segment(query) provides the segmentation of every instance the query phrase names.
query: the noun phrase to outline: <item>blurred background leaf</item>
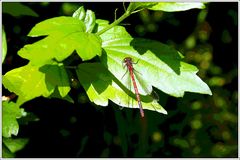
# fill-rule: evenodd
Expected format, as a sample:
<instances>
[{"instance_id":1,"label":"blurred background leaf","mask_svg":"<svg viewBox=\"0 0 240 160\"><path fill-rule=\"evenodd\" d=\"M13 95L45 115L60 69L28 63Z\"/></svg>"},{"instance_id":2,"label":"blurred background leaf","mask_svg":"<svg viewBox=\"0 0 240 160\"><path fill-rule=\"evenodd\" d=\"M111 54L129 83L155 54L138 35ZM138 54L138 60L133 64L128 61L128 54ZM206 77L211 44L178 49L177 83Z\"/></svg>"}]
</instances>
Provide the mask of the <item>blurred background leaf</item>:
<instances>
[{"instance_id":1,"label":"blurred background leaf","mask_svg":"<svg viewBox=\"0 0 240 160\"><path fill-rule=\"evenodd\" d=\"M14 2L10 3L3 3L3 7L2 5L3 10L2 11L3 13L7 13L11 15L16 17L23 16L29 16L38 17L39 15L33 10L29 7L24 5L19 2Z\"/></svg>"},{"instance_id":2,"label":"blurred background leaf","mask_svg":"<svg viewBox=\"0 0 240 160\"><path fill-rule=\"evenodd\" d=\"M4 62L7 52L7 45L6 34L4 30L4 26L2 29L2 64Z\"/></svg>"}]
</instances>

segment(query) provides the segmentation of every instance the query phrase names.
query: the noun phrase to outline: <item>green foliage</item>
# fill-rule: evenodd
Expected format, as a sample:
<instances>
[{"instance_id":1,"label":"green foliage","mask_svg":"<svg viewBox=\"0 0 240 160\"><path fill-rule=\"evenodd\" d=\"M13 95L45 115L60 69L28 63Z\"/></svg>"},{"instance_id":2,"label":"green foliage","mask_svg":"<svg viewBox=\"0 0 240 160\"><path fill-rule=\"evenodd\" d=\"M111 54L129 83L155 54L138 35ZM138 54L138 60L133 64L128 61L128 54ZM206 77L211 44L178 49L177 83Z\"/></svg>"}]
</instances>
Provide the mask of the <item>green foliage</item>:
<instances>
[{"instance_id":1,"label":"green foliage","mask_svg":"<svg viewBox=\"0 0 240 160\"><path fill-rule=\"evenodd\" d=\"M200 9L204 9L205 7L206 6L202 3L186 3L170 2L160 2L158 3L157 4L153 6L148 8L148 9L153 10L159 10L167 12L186 11L187 10L196 8Z\"/></svg>"},{"instance_id":2,"label":"green foliage","mask_svg":"<svg viewBox=\"0 0 240 160\"><path fill-rule=\"evenodd\" d=\"M4 26L2 29L2 64L4 62L7 52L7 47L6 34L4 30Z\"/></svg>"},{"instance_id":3,"label":"green foliage","mask_svg":"<svg viewBox=\"0 0 240 160\"><path fill-rule=\"evenodd\" d=\"M15 154L14 153L24 148L27 143L28 143L28 139L24 138L13 139L11 138L3 138L3 151L2 149L3 157L6 158L11 158L15 157Z\"/></svg>"},{"instance_id":4,"label":"green foliage","mask_svg":"<svg viewBox=\"0 0 240 160\"><path fill-rule=\"evenodd\" d=\"M145 8L146 9L158 11L173 12L181 11L185 11L191 9L197 8L200 9L204 9L205 7L206 6L202 3L189 3L169 2L136 2L132 2L129 6L127 10L130 12L132 12L136 10L140 10Z\"/></svg>"},{"instance_id":5,"label":"green foliage","mask_svg":"<svg viewBox=\"0 0 240 160\"><path fill-rule=\"evenodd\" d=\"M37 120L36 116L34 116L31 114L25 112L24 109L20 108L19 109L19 105L13 102L3 101L2 106L2 125L3 147L2 154L3 152L3 157L8 158L10 158L15 157L15 153L25 147L25 146L28 142L28 139L26 138L13 138L13 136L17 136L19 131L19 122L17 121L21 120L22 123L26 123L30 121L35 121ZM27 116L30 115L32 116Z\"/></svg>"},{"instance_id":6,"label":"green foliage","mask_svg":"<svg viewBox=\"0 0 240 160\"><path fill-rule=\"evenodd\" d=\"M12 139L4 138L3 141L4 145L6 145L11 152L14 153L17 151L21 150L27 143L28 141L28 139L19 138L17 139Z\"/></svg>"},{"instance_id":7,"label":"green foliage","mask_svg":"<svg viewBox=\"0 0 240 160\"><path fill-rule=\"evenodd\" d=\"M21 110L17 104L12 102L6 102L6 101L2 103L2 116L3 114L2 121L2 133L3 137L9 138L10 137L13 135L17 135L19 130L19 126L17 120L18 119L25 115L27 115L26 114L22 108Z\"/></svg>"},{"instance_id":8,"label":"green foliage","mask_svg":"<svg viewBox=\"0 0 240 160\"><path fill-rule=\"evenodd\" d=\"M84 21L85 17L86 17L86 13L84 7L82 6L80 7L74 12L72 17L76 18L82 21Z\"/></svg>"},{"instance_id":9,"label":"green foliage","mask_svg":"<svg viewBox=\"0 0 240 160\"><path fill-rule=\"evenodd\" d=\"M83 6L80 7L80 8L73 13L73 17L78 19L82 21L83 21L86 27L86 31L90 33L91 33L95 26L95 22L96 18L95 17L95 13L93 11L89 10L88 9L86 13Z\"/></svg>"},{"instance_id":10,"label":"green foliage","mask_svg":"<svg viewBox=\"0 0 240 160\"><path fill-rule=\"evenodd\" d=\"M77 74L80 82L86 91L86 92L88 96L91 101L98 105L105 106L109 105L108 104L108 99L112 101L120 106L125 107L138 108L138 106L137 102L132 94L130 98L128 94L130 94L126 89L119 84L119 81L115 78L99 63L83 63L85 64L80 64L77 69ZM142 101L144 110L145 109L152 110L160 112L165 114L167 113L153 98L148 95L148 96L143 97Z\"/></svg>"},{"instance_id":11,"label":"green foliage","mask_svg":"<svg viewBox=\"0 0 240 160\"><path fill-rule=\"evenodd\" d=\"M16 17L25 16L29 16L38 17L38 14L30 8L29 7L22 4L18 2L13 2L9 3L3 3L2 9L3 8L2 12L5 13L9 14Z\"/></svg>"},{"instance_id":12,"label":"green foliage","mask_svg":"<svg viewBox=\"0 0 240 160\"><path fill-rule=\"evenodd\" d=\"M51 63L52 58L58 61L62 61L72 54L75 49L82 60L87 60L91 59L97 55L101 55L101 41L99 37L94 34L90 33L86 33L86 28L85 24L81 21L75 18L69 17L58 17L43 21L38 24L32 29L28 35L32 37L36 37L41 36L48 35L47 37L33 44L25 45L18 53L20 56L29 60L31 64L36 65L40 65L40 66Z\"/></svg>"},{"instance_id":13,"label":"green foliage","mask_svg":"<svg viewBox=\"0 0 240 160\"><path fill-rule=\"evenodd\" d=\"M81 6L73 15L73 17L58 17L49 19L39 23L32 29L28 35L32 37L47 36L46 38L32 44L25 45L17 54L31 62L27 65L13 70L4 75L3 80L4 87L20 96L18 101L20 104L39 96L49 97L54 91L55 87L57 87L61 97L65 97L70 90L67 72L61 62L70 56L75 49L82 60L87 60L91 59L97 55L100 56L101 62L108 70L105 69L99 64L79 64L77 71L79 80L84 87L91 101L99 105L106 106L109 99L121 106L129 107L128 96L132 93L127 93L126 88L129 88L129 84L124 79L120 80L126 70L122 68L122 60L126 57L131 57L140 62L136 66L136 70L141 74L142 80L139 80L139 75L135 74L140 94L147 96L142 98L147 103L142 106L148 109L166 113L166 111L153 99L149 95L151 94L153 86L172 96L182 97L186 91L207 94L212 94L207 85L196 75L197 68L181 61L183 57L179 52L157 41L142 39L134 39L126 32L125 28L117 25L112 27L104 20L95 20L94 12L89 10L85 11ZM144 3L131 3L130 6L133 6L132 11L138 8L151 7L153 3L148 4ZM105 28L110 28L103 33L99 37L95 34L91 33L96 25L97 22L97 27L95 31L98 32ZM133 97L131 107L137 108L137 104ZM116 80L113 78L117 78L122 84L116 85ZM116 77L110 76L109 71ZM108 78L101 79L105 76ZM101 51L103 48L103 56ZM131 90L133 93L133 86Z\"/></svg>"},{"instance_id":14,"label":"green foliage","mask_svg":"<svg viewBox=\"0 0 240 160\"><path fill-rule=\"evenodd\" d=\"M2 151L2 157L7 158L14 158L15 156L15 154L10 152L10 150L4 145L3 144Z\"/></svg>"},{"instance_id":15,"label":"green foliage","mask_svg":"<svg viewBox=\"0 0 240 160\"><path fill-rule=\"evenodd\" d=\"M3 83L4 87L18 96L17 103L9 102L3 102L3 129L5 157L11 157L11 154L22 148L27 142L27 140L21 139L6 139L13 135L17 135L19 129L17 119L25 116L25 112L18 107L28 101L41 96L48 98L59 98L73 103L73 99L68 95L71 89L70 80L70 75L71 69L75 69L78 79L85 90L91 102L101 106L107 106L110 100L119 106L131 108L138 108L138 104L135 98L133 87L129 87L129 82L126 76L122 77L127 69L122 67L122 62L125 57L132 57L137 64L134 67L136 71L135 75L141 98L144 109L160 112L167 115L167 111L151 96L152 86L172 96L179 97L183 97L185 92L192 92L212 95L211 90L196 74L199 70L194 66L184 62L182 54L174 49L162 43L153 40L134 38L128 33L124 27L117 25L130 15L143 9L158 10L172 12L205 7L202 3L189 4L189 3L170 3L165 2L157 3L156 2L144 3L131 3L124 14L118 19L111 24L106 20L96 19L94 11L86 10L82 7L75 11L72 17L61 16L45 20L35 25L27 36L34 37L46 36L35 43L26 45L18 51L18 55L30 61L27 65L14 69L6 73L3 77ZM125 138L124 127L120 126L119 133L123 140ZM123 142L123 153L126 154L127 150L127 140ZM71 59L78 60L78 66L73 66ZM181 141L176 141L176 145L187 146ZM97 61L99 57L100 62L83 62L88 60ZM105 135L109 145L111 138L107 135ZM110 150L106 149L103 155L107 155ZM119 113L116 113L116 117L121 120ZM74 57L74 53L77 53L78 57ZM3 38L3 43L7 42ZM141 148L136 153L141 152Z\"/></svg>"},{"instance_id":16,"label":"green foliage","mask_svg":"<svg viewBox=\"0 0 240 160\"><path fill-rule=\"evenodd\" d=\"M139 91L142 95L146 95L152 92L152 86L153 86L172 96L181 97L183 96L185 91L201 93L206 94L211 94L211 92L207 85L196 75L197 71L197 68L181 61L183 56L177 51L171 48L166 45L156 41L144 39L133 39L126 31L123 27L115 27L101 35L103 42L103 48L106 53L101 58L103 63L113 75L119 79L124 75L125 69L118 69L122 66L121 61L126 57L131 57L139 61L135 68L141 75L141 77L145 80L141 82L137 82L139 87ZM147 88L147 94L143 87ZM122 83L127 87L127 83Z\"/></svg>"},{"instance_id":17,"label":"green foliage","mask_svg":"<svg viewBox=\"0 0 240 160\"><path fill-rule=\"evenodd\" d=\"M45 66L40 68L40 72L41 70L46 76L46 81L52 84L53 85L58 87L58 91L59 91L61 97L63 97L67 96L67 95L70 90L70 85L68 77L66 70L61 62L57 64L51 65L45 65Z\"/></svg>"},{"instance_id":18,"label":"green foliage","mask_svg":"<svg viewBox=\"0 0 240 160\"><path fill-rule=\"evenodd\" d=\"M63 99L71 103L74 103L74 100L68 95L64 96L64 98L61 94L60 96L59 89L60 91L60 87L59 85L58 90L56 88L53 93L48 97L46 98L51 98L49 99L54 98ZM68 86L64 86L66 87L62 88L62 89L66 88L65 89L71 88ZM66 79L66 78L67 77L63 78Z\"/></svg>"},{"instance_id":19,"label":"green foliage","mask_svg":"<svg viewBox=\"0 0 240 160\"><path fill-rule=\"evenodd\" d=\"M159 3L155 2L131 2L127 9L127 11L132 12L136 10L139 10L147 8L147 9L152 7L153 6L157 5Z\"/></svg>"},{"instance_id":20,"label":"green foliage","mask_svg":"<svg viewBox=\"0 0 240 160\"><path fill-rule=\"evenodd\" d=\"M40 71L38 67L37 67L30 64L24 66L10 71L3 76L3 83L5 87L6 88L10 91L15 93L19 96L18 103L21 104L36 97L43 96L47 97L51 95L53 92L55 87L56 86L51 83L52 82L46 81L47 73L44 73ZM44 70L43 68L43 71L47 71L46 69Z\"/></svg>"}]
</instances>

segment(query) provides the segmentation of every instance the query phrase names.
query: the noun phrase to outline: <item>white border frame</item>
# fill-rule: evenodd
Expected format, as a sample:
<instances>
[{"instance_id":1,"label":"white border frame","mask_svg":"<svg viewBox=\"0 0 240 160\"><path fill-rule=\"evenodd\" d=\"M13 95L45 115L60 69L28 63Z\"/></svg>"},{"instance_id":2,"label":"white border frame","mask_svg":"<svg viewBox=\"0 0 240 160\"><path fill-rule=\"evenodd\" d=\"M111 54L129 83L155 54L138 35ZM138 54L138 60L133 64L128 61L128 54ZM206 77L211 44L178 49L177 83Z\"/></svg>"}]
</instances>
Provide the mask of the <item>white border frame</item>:
<instances>
[{"instance_id":1,"label":"white border frame","mask_svg":"<svg viewBox=\"0 0 240 160\"><path fill-rule=\"evenodd\" d=\"M194 0L190 1L186 0L141 0L143 2L151 2L149 1L156 2L160 2L158 1L167 2L211 2L238 2L238 85L240 81L239 82L240 64L239 65L240 58L239 54L240 49L239 48L240 44L239 37L240 36L239 29L240 20L239 13L240 5L240 1L236 0ZM48 0L50 1L42 0L0 0L0 8L1 14L0 18L1 24L1 38L2 36L2 2L113 2L113 0L105 0L101 1L95 0L90 0L86 1L82 0L58 0ZM0 103L0 114L1 116L0 121L0 159L2 156L2 102ZM240 109L240 105L238 102L238 135L240 134L240 126L239 122L240 118L239 117ZM223 159L238 159L240 156L239 147L240 141L240 137L238 136L238 158L220 158ZM139 0L114 0L114 2L136 2L141 1ZM198 159L220 159L218 158L195 158ZM0 96L1 96L1 102L2 101L2 90L2 86ZM240 97L239 92L240 90L238 86L238 98ZM2 37L0 43L1 49L2 47ZM2 75L2 65L0 68L1 75ZM173 159L186 159L184 158L170 158ZM2 48L1 51L1 55L0 60L2 60ZM2 76L0 78L1 83L2 81ZM26 159L24 158L18 158L21 159ZM169 159L167 158L161 158L164 159ZM189 159L193 159L191 158L186 158ZM67 158L65 159L69 159L71 158ZM31 158L29 159L34 159L32 158ZM44 159L42 158L41 158L39 159ZM58 159L56 158L55 158L53 159Z\"/></svg>"}]
</instances>

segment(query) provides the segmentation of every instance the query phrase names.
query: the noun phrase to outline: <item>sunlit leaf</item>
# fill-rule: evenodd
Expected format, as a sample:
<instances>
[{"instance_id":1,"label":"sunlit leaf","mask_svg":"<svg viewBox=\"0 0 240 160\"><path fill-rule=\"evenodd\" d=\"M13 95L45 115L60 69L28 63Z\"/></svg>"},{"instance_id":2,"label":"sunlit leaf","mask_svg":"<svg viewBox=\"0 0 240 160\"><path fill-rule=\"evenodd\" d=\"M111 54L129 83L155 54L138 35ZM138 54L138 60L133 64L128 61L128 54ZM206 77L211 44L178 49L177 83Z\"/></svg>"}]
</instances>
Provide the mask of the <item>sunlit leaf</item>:
<instances>
[{"instance_id":1,"label":"sunlit leaf","mask_svg":"<svg viewBox=\"0 0 240 160\"><path fill-rule=\"evenodd\" d=\"M180 2L161 2L157 3L158 4L151 6L153 7L148 7L148 9L153 10L159 10L167 12L168 12L185 11L191 9L196 9L194 8L200 9L204 9L205 7L205 5L203 3L197 2L190 3L186 2L178 3Z\"/></svg>"},{"instance_id":2,"label":"sunlit leaf","mask_svg":"<svg viewBox=\"0 0 240 160\"><path fill-rule=\"evenodd\" d=\"M131 2L127 9L127 11L132 12L136 10L144 9L145 8L149 8L157 4L157 2Z\"/></svg>"},{"instance_id":3,"label":"sunlit leaf","mask_svg":"<svg viewBox=\"0 0 240 160\"><path fill-rule=\"evenodd\" d=\"M7 137L5 138L11 137L11 135L15 135L15 137L18 133L19 127L17 120L19 118L25 115L25 113L23 109L20 109L18 105L15 104L17 103L9 102L6 101L2 103L2 133L3 137Z\"/></svg>"},{"instance_id":4,"label":"sunlit leaf","mask_svg":"<svg viewBox=\"0 0 240 160\"><path fill-rule=\"evenodd\" d=\"M46 80L46 74L40 71L38 67L29 64L15 69L14 69L6 73L3 77L3 83L4 87L8 89L9 91L13 92L18 95L22 98L22 101L27 101L32 99L36 97L43 96L47 97L52 93L53 93L55 86L47 81Z\"/></svg>"},{"instance_id":5,"label":"sunlit leaf","mask_svg":"<svg viewBox=\"0 0 240 160\"><path fill-rule=\"evenodd\" d=\"M196 74L198 70L195 66L186 63L182 61L183 56L179 52L168 46L159 42L151 40L141 39L134 39L127 33L123 27L117 26L110 30L105 33L101 35L103 42L102 46L103 46L105 52L106 53L102 55L101 60L102 62L114 76L120 80L120 81L126 70L122 66L122 62L125 57L129 57L133 58L134 62L139 62L134 66L136 71L139 72L144 82L137 82L137 86L139 87L139 92L144 95L150 94L146 90L141 84L144 84L148 91L153 86L157 88L170 95L178 97L182 97L186 91L199 93L206 94L212 94L209 88ZM125 86L129 85L122 81Z\"/></svg>"},{"instance_id":6,"label":"sunlit leaf","mask_svg":"<svg viewBox=\"0 0 240 160\"><path fill-rule=\"evenodd\" d=\"M18 52L20 56L29 60L31 64L36 65L40 65L40 66L51 63L52 58L58 61L62 61L72 54L75 49L82 60L87 60L91 59L97 55L101 55L101 39L94 34L86 32L85 24L81 21L75 18L71 17L55 17L57 18L52 18L39 23L30 31L29 36L34 37L48 35L47 37L35 43L26 45Z\"/></svg>"},{"instance_id":7,"label":"sunlit leaf","mask_svg":"<svg viewBox=\"0 0 240 160\"><path fill-rule=\"evenodd\" d=\"M196 2L192 3L184 2L181 3L177 2L131 2L127 9L127 11L132 12L136 10L144 9L156 10L168 12L185 11L191 9L197 8L200 9L204 9L205 7L206 6L202 3Z\"/></svg>"},{"instance_id":8,"label":"sunlit leaf","mask_svg":"<svg viewBox=\"0 0 240 160\"><path fill-rule=\"evenodd\" d=\"M110 74L101 64L97 63L85 63L79 65L77 71L77 75L80 82L84 88L90 100L91 101L98 105L105 106L109 105L108 104L108 100L110 100L115 103L122 107L139 108L138 105L137 101L135 99L135 95L131 94L125 87L121 85L121 83ZM162 113L167 114L167 113L162 106L157 103L152 97L148 96L141 96L142 101L143 109L153 110Z\"/></svg>"},{"instance_id":9,"label":"sunlit leaf","mask_svg":"<svg viewBox=\"0 0 240 160\"><path fill-rule=\"evenodd\" d=\"M33 37L37 37L47 35L55 35L55 33L63 34L63 35L67 34L71 34L77 32L83 32L86 30L83 22L71 17L61 16L60 17L56 17L45 20L37 24L33 27L28 35L28 36Z\"/></svg>"},{"instance_id":10,"label":"sunlit leaf","mask_svg":"<svg viewBox=\"0 0 240 160\"><path fill-rule=\"evenodd\" d=\"M72 17L76 18L82 21L84 21L86 14L85 10L83 6L80 7L73 13Z\"/></svg>"},{"instance_id":11,"label":"sunlit leaf","mask_svg":"<svg viewBox=\"0 0 240 160\"><path fill-rule=\"evenodd\" d=\"M70 85L69 81L68 76L64 67L61 63L59 64L52 62L52 64L46 65L39 68L30 64L10 71L6 73L3 77L3 83L5 88L6 88L10 91L15 93L20 96L19 97L20 104L20 102L24 102L40 96L49 97L54 91L55 87L57 87L60 95L62 97L66 97L68 93L70 90Z\"/></svg>"},{"instance_id":12,"label":"sunlit leaf","mask_svg":"<svg viewBox=\"0 0 240 160\"><path fill-rule=\"evenodd\" d=\"M25 138L11 139L13 138L3 138L3 142L12 153L14 153L24 148L26 144L27 144L29 140Z\"/></svg>"},{"instance_id":13,"label":"sunlit leaf","mask_svg":"<svg viewBox=\"0 0 240 160\"><path fill-rule=\"evenodd\" d=\"M74 12L72 17L76 18L84 22L86 28L86 32L87 32L91 33L94 28L96 23L94 22L96 21L95 14L93 11L89 10L88 9L85 13L84 7L82 6L80 7L79 8L79 9Z\"/></svg>"},{"instance_id":14,"label":"sunlit leaf","mask_svg":"<svg viewBox=\"0 0 240 160\"><path fill-rule=\"evenodd\" d=\"M87 10L85 20L84 18L84 22L86 26L86 31L90 33L91 33L95 25L95 19L96 21L95 14L93 11L89 10Z\"/></svg>"}]
</instances>

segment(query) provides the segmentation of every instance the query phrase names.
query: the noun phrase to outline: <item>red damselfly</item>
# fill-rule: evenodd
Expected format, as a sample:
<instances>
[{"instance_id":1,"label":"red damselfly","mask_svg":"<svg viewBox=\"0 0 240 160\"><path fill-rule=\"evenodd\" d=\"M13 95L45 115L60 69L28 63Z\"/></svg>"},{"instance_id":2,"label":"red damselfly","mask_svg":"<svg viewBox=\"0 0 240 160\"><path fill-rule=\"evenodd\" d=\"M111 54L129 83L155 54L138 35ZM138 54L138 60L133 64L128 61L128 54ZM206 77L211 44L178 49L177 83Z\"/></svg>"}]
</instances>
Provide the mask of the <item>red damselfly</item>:
<instances>
[{"instance_id":1,"label":"red damselfly","mask_svg":"<svg viewBox=\"0 0 240 160\"><path fill-rule=\"evenodd\" d=\"M125 59L124 57L123 64L124 62L126 67L127 65L127 68L131 77L131 78L133 85L136 96L136 100L137 100L140 111L141 117L144 117L144 112L143 110L141 101L139 92L137 86L134 75L133 70L134 72L133 64L137 64L135 63L134 63L131 57L126 57ZM124 76L127 72L123 75Z\"/></svg>"}]
</instances>

